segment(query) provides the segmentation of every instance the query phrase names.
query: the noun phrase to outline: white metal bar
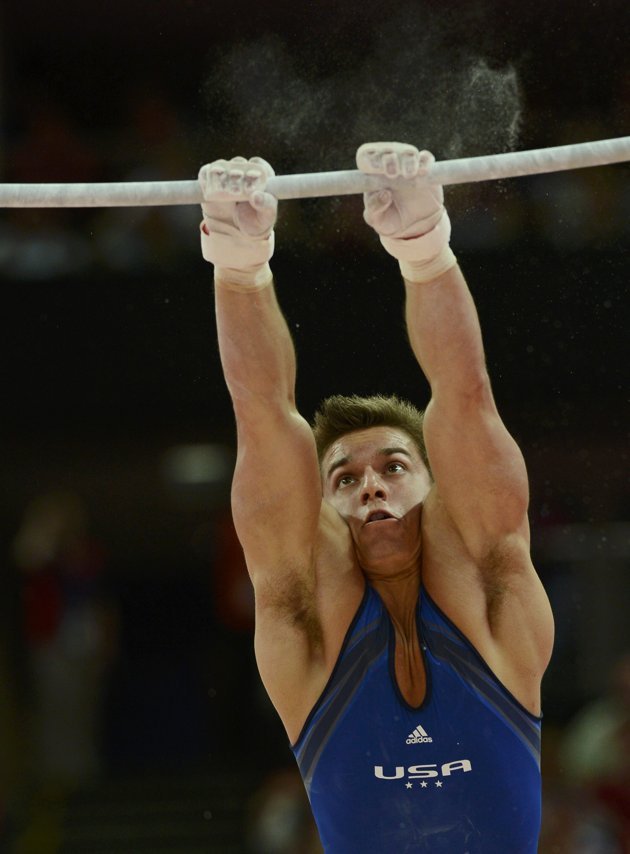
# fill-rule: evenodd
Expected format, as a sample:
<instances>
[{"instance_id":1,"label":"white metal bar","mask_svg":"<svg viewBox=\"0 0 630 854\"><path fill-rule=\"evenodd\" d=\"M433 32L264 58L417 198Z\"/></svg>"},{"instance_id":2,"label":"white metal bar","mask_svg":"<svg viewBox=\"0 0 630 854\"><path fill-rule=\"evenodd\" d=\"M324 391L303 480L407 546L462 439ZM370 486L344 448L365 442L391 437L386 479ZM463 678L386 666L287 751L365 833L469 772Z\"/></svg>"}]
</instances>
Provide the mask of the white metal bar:
<instances>
[{"instance_id":1,"label":"white metal bar","mask_svg":"<svg viewBox=\"0 0 630 854\"><path fill-rule=\"evenodd\" d=\"M447 185L501 179L630 161L630 136L607 140L477 157L437 161L426 178L426 182ZM178 181L45 184L0 184L0 207L25 208L158 206L169 205L200 204L202 200L199 184L196 180ZM268 182L267 189L279 199L292 199L357 194L394 183L381 177L367 175L357 170L338 171L274 176Z\"/></svg>"}]
</instances>

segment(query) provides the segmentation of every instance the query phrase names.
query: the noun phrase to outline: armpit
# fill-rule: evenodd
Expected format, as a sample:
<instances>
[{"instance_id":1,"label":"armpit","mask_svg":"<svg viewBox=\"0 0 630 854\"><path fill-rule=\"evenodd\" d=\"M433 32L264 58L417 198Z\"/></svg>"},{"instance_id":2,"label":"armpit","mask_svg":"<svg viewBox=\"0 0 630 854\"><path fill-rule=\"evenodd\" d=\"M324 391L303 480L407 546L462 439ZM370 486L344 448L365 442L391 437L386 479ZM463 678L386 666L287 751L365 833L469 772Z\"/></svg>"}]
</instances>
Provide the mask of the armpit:
<instances>
[{"instance_id":1,"label":"armpit","mask_svg":"<svg viewBox=\"0 0 630 854\"><path fill-rule=\"evenodd\" d=\"M511 581L522 572L531 568L531 564L528 549L521 536L515 535L509 535L491 548L480 563L479 568L487 605L487 617L490 627L495 622L504 603L506 597L509 593Z\"/></svg>"},{"instance_id":2,"label":"armpit","mask_svg":"<svg viewBox=\"0 0 630 854\"><path fill-rule=\"evenodd\" d=\"M255 588L256 606L258 612L263 609L272 613L275 619L283 620L306 635L312 649L323 649L323 635L321 623L316 611L315 597L312 585L302 578L293 576L288 579L280 580L277 576L258 583Z\"/></svg>"}]
</instances>

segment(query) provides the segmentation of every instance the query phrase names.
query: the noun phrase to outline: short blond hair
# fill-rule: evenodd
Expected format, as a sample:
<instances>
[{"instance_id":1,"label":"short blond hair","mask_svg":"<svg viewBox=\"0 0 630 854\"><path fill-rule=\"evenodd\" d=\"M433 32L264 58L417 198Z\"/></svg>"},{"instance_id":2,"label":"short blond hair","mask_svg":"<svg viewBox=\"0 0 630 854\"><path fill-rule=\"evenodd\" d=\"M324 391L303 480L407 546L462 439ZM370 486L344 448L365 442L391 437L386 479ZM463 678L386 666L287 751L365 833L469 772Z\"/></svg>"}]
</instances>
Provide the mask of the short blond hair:
<instances>
[{"instance_id":1,"label":"short blond hair","mask_svg":"<svg viewBox=\"0 0 630 854\"><path fill-rule=\"evenodd\" d=\"M324 400L315 415L312 428L314 434L320 463L334 441L351 432L372 427L383 426L397 428L406 432L414 443L427 469L431 472L423 434L424 411L417 408L411 403L396 396L375 395L366 397L358 396L333 395Z\"/></svg>"}]
</instances>

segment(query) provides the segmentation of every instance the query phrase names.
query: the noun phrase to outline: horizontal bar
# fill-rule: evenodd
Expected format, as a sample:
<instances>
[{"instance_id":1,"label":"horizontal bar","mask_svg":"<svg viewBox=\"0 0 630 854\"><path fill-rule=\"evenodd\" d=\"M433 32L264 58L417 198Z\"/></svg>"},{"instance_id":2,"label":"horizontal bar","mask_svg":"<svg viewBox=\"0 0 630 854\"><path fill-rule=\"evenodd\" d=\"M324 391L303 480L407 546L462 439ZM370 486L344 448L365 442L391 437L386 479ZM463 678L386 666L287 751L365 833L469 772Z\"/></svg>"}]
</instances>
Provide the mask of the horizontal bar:
<instances>
[{"instance_id":1,"label":"horizontal bar","mask_svg":"<svg viewBox=\"0 0 630 854\"><path fill-rule=\"evenodd\" d=\"M630 161L630 136L613 139L531 150L435 162L425 179L427 183L449 185L501 179ZM0 184L0 207L25 208L161 206L168 205L202 204L201 190L197 180L97 183ZM358 194L396 183L379 176L367 175L357 170L338 171L274 176L268 181L267 189L280 200Z\"/></svg>"}]
</instances>

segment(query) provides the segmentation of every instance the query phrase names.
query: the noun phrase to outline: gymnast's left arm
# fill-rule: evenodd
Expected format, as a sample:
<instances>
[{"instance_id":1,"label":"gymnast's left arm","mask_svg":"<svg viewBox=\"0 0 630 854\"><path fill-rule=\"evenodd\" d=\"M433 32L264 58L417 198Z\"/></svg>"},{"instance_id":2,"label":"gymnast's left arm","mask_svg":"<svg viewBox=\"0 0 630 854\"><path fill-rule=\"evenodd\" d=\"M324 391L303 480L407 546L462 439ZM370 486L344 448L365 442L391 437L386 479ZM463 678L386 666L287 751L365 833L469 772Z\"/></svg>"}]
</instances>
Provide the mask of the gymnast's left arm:
<instances>
[{"instance_id":1,"label":"gymnast's left arm","mask_svg":"<svg viewBox=\"0 0 630 854\"><path fill-rule=\"evenodd\" d=\"M425 414L424 436L435 482L435 492L458 533L489 597L498 589L514 591L535 630L535 644L541 643L543 661L548 654L552 622L548 601L529 558L528 481L523 455L498 414L486 366L481 331L473 299L450 245L451 225L443 203L443 187L422 181L435 159L430 153L408 145L379 143L362 146L357 153L357 164L363 171L383 174L394 179L393 190L376 191L365 195L365 219L379 234L384 248L398 260L406 289L406 317L409 339L414 353L431 387L431 399ZM508 607L502 613L487 607L488 620L496 619L499 635L512 615L509 594L504 600Z\"/></svg>"}]
</instances>

